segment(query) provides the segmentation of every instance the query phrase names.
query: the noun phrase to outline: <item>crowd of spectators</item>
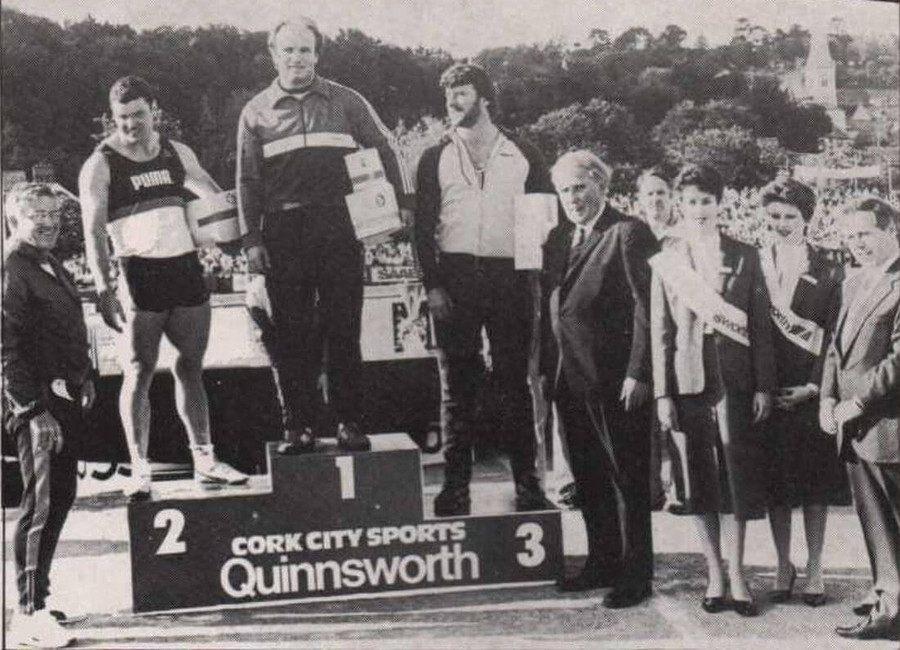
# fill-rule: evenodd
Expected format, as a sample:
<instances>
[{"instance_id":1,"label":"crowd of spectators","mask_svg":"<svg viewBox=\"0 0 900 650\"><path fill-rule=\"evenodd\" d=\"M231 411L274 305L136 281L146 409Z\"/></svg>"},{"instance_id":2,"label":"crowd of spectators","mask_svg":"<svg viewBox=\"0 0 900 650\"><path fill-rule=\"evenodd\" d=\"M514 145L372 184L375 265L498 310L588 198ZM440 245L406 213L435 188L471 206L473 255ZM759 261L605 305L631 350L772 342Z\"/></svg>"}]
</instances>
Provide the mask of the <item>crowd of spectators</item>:
<instances>
[{"instance_id":1,"label":"crowd of spectators","mask_svg":"<svg viewBox=\"0 0 900 650\"><path fill-rule=\"evenodd\" d=\"M855 186L844 184L819 190L819 198L817 210L811 222L809 237L813 245L839 252L843 247L837 232L836 224L845 207L866 196L877 196L886 199L900 209L900 191L893 191L891 195L875 186ZM734 238L758 246L766 242L767 233L759 209L759 190L751 189L738 190L727 188L723 199L721 216L723 229ZM243 285L239 282L232 282L233 278L244 276L247 272L247 263L243 255L212 247L200 251L200 259L213 291L232 291ZM413 267L414 261L411 243L403 240L391 240L366 247L365 256L366 267ZM64 264L73 275L80 289L89 289L93 284L83 253L65 257ZM640 215L636 195L620 195L611 197L613 205L627 214Z\"/></svg>"}]
</instances>

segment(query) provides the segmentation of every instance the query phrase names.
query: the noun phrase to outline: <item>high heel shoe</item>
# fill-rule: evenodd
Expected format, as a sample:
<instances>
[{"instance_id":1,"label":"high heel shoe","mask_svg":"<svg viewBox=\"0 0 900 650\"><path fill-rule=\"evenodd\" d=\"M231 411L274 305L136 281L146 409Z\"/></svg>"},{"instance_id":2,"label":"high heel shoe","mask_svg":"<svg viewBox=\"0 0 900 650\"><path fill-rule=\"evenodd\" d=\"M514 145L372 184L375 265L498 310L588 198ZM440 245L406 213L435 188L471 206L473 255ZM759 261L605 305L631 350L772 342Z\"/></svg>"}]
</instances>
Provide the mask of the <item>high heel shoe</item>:
<instances>
[{"instance_id":1,"label":"high heel shoe","mask_svg":"<svg viewBox=\"0 0 900 650\"><path fill-rule=\"evenodd\" d=\"M786 590L773 590L769 592L769 600L774 603L783 603L789 601L791 598L794 585L797 578L797 573L796 569L792 564L791 569L791 574L788 587Z\"/></svg>"}]
</instances>

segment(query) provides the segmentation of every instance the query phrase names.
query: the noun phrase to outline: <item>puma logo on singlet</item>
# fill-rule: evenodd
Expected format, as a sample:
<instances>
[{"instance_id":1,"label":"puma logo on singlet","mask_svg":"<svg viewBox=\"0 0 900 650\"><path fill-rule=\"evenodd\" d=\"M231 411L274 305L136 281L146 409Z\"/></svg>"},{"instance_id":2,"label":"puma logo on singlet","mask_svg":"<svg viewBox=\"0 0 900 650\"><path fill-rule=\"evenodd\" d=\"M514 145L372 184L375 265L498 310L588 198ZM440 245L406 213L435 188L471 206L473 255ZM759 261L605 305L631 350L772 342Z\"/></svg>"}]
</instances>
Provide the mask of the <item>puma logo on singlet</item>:
<instances>
[{"instance_id":1,"label":"puma logo on singlet","mask_svg":"<svg viewBox=\"0 0 900 650\"><path fill-rule=\"evenodd\" d=\"M156 170L134 175L130 177L134 190L139 190L142 188L149 188L164 185L170 185L174 184L168 169Z\"/></svg>"}]
</instances>

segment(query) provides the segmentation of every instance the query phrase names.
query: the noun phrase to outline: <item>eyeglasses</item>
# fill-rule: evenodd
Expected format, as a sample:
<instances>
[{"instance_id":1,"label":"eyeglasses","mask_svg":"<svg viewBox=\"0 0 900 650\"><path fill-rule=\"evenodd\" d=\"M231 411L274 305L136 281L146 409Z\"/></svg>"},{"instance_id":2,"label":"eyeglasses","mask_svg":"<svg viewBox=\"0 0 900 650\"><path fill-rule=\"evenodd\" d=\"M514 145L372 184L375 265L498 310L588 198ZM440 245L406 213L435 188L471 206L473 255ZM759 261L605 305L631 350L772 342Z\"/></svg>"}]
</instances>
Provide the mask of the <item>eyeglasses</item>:
<instances>
[{"instance_id":1,"label":"eyeglasses","mask_svg":"<svg viewBox=\"0 0 900 650\"><path fill-rule=\"evenodd\" d=\"M41 220L48 221L55 221L60 220L62 214L62 210L26 210L22 215L23 218L35 221Z\"/></svg>"}]
</instances>

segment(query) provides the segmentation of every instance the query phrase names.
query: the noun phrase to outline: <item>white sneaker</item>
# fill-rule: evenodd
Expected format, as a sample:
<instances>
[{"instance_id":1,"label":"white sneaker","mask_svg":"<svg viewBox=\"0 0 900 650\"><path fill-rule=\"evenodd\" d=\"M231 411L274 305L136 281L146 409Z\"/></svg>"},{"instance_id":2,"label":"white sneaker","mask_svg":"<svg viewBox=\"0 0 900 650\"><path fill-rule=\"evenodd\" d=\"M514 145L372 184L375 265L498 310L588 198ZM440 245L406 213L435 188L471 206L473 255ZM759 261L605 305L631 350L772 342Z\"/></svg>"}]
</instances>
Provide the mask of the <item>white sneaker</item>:
<instances>
[{"instance_id":1,"label":"white sneaker","mask_svg":"<svg viewBox=\"0 0 900 650\"><path fill-rule=\"evenodd\" d=\"M9 641L14 647L25 648L64 648L75 642L75 637L59 625L56 619L52 617L47 609L41 609L30 615L18 613L12 619L9 632Z\"/></svg>"},{"instance_id":2,"label":"white sneaker","mask_svg":"<svg viewBox=\"0 0 900 650\"><path fill-rule=\"evenodd\" d=\"M131 468L132 476L123 491L126 497L132 502L145 500L149 499L151 494L152 472L149 461L137 461L132 463Z\"/></svg>"},{"instance_id":3,"label":"white sneaker","mask_svg":"<svg viewBox=\"0 0 900 650\"><path fill-rule=\"evenodd\" d=\"M235 469L226 463L217 460L208 464L204 463L195 465L194 475L195 481L201 484L238 485L244 484L248 481L249 476Z\"/></svg>"}]
</instances>

